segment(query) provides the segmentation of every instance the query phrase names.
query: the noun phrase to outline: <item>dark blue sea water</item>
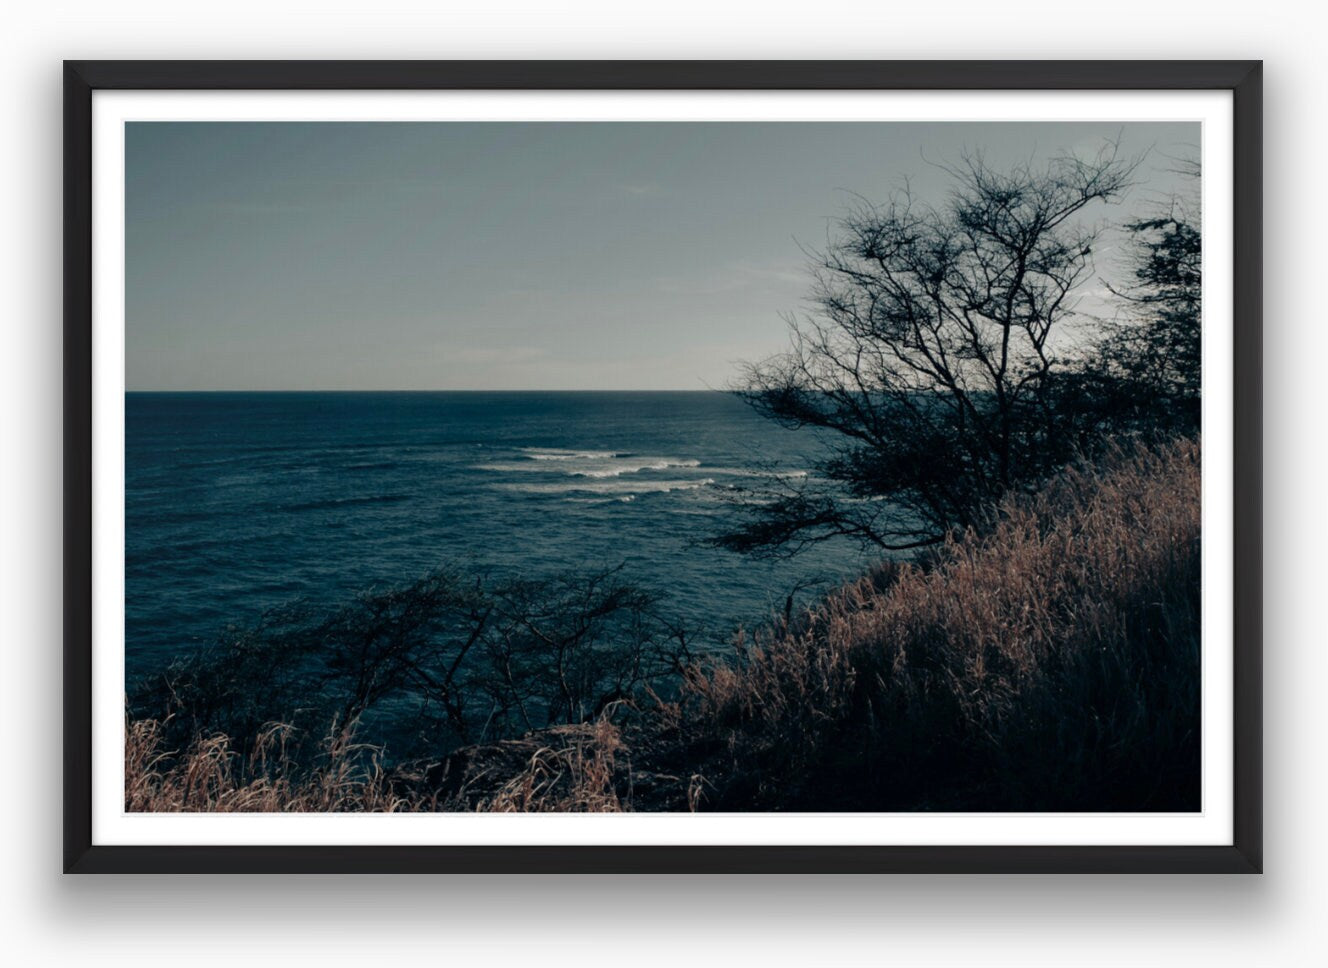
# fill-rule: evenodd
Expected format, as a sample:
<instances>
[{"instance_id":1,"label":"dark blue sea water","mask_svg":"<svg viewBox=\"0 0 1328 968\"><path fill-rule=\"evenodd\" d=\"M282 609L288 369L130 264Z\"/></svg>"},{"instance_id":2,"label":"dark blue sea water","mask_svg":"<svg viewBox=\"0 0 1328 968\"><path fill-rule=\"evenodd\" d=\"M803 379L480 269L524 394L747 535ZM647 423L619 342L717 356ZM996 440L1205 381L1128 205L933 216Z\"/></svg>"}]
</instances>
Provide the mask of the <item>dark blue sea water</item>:
<instances>
[{"instance_id":1,"label":"dark blue sea water","mask_svg":"<svg viewBox=\"0 0 1328 968\"><path fill-rule=\"evenodd\" d=\"M446 392L436 393L129 393L126 398L126 661L130 678L156 671L174 656L216 641L228 626L251 626L267 608L298 600L333 606L365 588L408 582L449 561L463 560L530 577L623 563L626 578L661 592L674 613L721 637L735 626L762 621L807 574L830 580L859 570L856 548L825 546L792 561L760 562L692 543L716 532L733 507L723 499L728 488L760 478L759 462L776 461L786 473L804 472L814 443L806 434L777 428L728 395L708 392L670 393Z\"/></svg>"}]
</instances>

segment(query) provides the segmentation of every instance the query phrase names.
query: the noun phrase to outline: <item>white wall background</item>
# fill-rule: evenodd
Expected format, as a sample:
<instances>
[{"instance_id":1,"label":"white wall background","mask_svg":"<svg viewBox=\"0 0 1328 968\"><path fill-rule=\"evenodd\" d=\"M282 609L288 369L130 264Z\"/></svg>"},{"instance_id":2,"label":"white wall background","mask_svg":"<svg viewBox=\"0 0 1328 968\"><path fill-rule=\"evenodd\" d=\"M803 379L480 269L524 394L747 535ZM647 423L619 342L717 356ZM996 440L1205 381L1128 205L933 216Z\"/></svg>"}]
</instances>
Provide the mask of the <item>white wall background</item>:
<instances>
[{"instance_id":1,"label":"white wall background","mask_svg":"<svg viewBox=\"0 0 1328 968\"><path fill-rule=\"evenodd\" d=\"M1322 625L1324 432L1320 423L1328 352L1322 262L1325 145L1323 35L1310 4L1267 0L1256 7L1227 0L1115 0L1111 4L1034 0L927 3L676 0L655 3L384 0L369 3L251 0L192 5L173 0L10 4L0 29L0 211L3 215L0 411L4 455L0 575L0 939L13 963L263 965L511 963L780 964L1134 965L1323 964L1328 954L1323 695L1328 679L1328 638ZM1266 460L1267 874L1260 878L480 878L68 878L60 876L60 59L65 58L833 58L1228 57L1266 60Z\"/></svg>"}]
</instances>

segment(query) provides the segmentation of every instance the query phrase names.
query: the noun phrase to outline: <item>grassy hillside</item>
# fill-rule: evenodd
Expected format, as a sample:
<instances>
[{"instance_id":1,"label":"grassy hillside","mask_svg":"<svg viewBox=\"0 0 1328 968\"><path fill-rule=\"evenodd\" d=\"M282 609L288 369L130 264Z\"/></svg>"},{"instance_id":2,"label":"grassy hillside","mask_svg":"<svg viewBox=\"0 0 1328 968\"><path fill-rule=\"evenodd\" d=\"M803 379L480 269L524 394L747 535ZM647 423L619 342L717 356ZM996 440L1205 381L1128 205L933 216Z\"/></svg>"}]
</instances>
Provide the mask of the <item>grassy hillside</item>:
<instances>
[{"instance_id":1,"label":"grassy hillside","mask_svg":"<svg viewBox=\"0 0 1328 968\"><path fill-rule=\"evenodd\" d=\"M204 736L182 754L163 749L159 723L142 720L128 723L126 809L151 810L1189 810L1199 809L1200 454L1197 442L1182 442L1066 472L1039 493L1008 500L982 529L956 536L923 562L887 565L829 595L814 608L743 641L729 660L687 667L676 697L611 706L595 721L547 730L388 771L345 730L334 730L314 764L282 756L285 729L276 725L246 751L232 750L225 736Z\"/></svg>"}]
</instances>

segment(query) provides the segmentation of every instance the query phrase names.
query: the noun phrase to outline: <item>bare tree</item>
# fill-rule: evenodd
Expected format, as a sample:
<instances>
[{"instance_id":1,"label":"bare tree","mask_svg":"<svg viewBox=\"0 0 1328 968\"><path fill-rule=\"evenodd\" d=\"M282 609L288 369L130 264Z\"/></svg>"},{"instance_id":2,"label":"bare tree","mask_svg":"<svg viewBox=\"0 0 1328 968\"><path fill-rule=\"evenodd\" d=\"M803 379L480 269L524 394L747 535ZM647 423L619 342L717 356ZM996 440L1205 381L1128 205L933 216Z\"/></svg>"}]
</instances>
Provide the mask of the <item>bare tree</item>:
<instances>
[{"instance_id":1,"label":"bare tree","mask_svg":"<svg viewBox=\"0 0 1328 968\"><path fill-rule=\"evenodd\" d=\"M358 724L358 738L401 754L445 752L458 744L507 738L533 729L592 720L620 701L651 701L688 658L689 632L659 613L655 596L624 581L619 568L536 579L501 578L459 567L446 567L404 586L370 591L327 613L304 606L270 612L256 628L234 631L214 648L182 658L163 674L131 688L130 712L167 722L167 741L185 747L196 735L223 732L244 747L273 722L282 722L307 739L325 736L328 729Z\"/></svg>"},{"instance_id":2,"label":"bare tree","mask_svg":"<svg viewBox=\"0 0 1328 968\"><path fill-rule=\"evenodd\" d=\"M1085 208L1117 199L1130 185L1137 160L1121 159L1114 144L1093 158L1061 155L1039 167L1027 162L1002 173L974 154L945 169L955 181L949 197L940 207L919 202L906 188L881 207L862 201L837 223L838 233L824 252L814 253L813 313L788 319L792 342L788 352L746 367L735 390L760 413L790 427L817 427L826 450L812 477L776 479L780 485L739 528L715 540L722 546L749 552L788 553L810 542L846 535L886 549L913 548L938 541L949 528L970 525L989 503L1007 490L1037 481L1065 459L1077 438L1057 395L1058 328L1075 310L1076 289L1093 274L1093 247L1098 231L1087 223Z\"/></svg>"}]
</instances>

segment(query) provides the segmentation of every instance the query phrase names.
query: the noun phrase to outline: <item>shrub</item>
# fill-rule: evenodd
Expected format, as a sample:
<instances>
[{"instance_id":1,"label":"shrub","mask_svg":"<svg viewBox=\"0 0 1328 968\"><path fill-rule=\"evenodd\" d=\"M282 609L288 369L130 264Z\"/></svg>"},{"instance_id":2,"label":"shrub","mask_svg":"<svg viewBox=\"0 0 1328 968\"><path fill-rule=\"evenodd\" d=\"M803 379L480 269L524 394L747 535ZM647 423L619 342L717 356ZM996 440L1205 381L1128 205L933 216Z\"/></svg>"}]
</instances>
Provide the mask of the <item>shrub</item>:
<instances>
[{"instance_id":1,"label":"shrub","mask_svg":"<svg viewBox=\"0 0 1328 968\"><path fill-rule=\"evenodd\" d=\"M735 664L692 671L672 722L685 759L705 757L706 803L710 809L1193 810L1199 805L1200 553L1199 446L1188 441L1068 470L1039 495L1007 500L985 529L952 536L928 561L889 568L829 595L799 623L777 625L757 637Z\"/></svg>"}]
</instances>

